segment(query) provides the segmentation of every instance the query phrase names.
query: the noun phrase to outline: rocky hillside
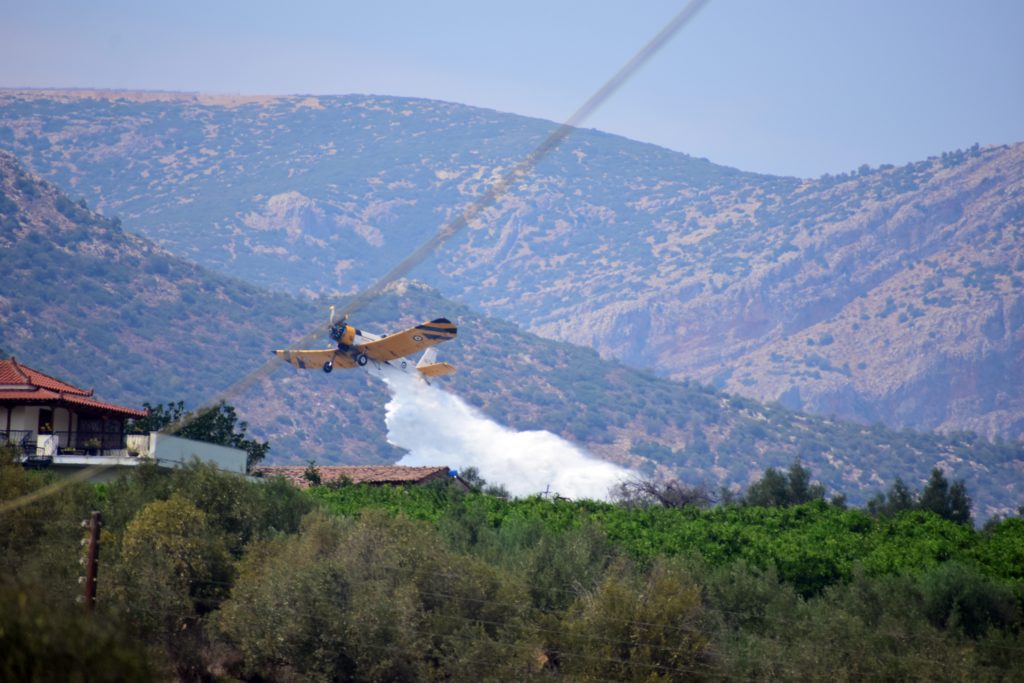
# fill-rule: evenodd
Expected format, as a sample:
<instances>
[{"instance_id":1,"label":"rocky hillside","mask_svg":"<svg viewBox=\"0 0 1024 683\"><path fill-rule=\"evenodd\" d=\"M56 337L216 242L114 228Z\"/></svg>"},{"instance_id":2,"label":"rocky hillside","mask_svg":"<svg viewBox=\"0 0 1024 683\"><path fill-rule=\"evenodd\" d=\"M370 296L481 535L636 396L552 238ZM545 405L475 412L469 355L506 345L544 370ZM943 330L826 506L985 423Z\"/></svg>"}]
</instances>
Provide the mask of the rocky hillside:
<instances>
[{"instance_id":1,"label":"rocky hillside","mask_svg":"<svg viewBox=\"0 0 1024 683\"><path fill-rule=\"evenodd\" d=\"M321 413L320 399L298 394L307 388L275 383L283 368L271 361L270 350L309 331L324 309L308 300L268 291L210 271L175 256L146 239L125 232L119 223L90 211L83 201L74 202L54 186L25 172L13 156L0 152L0 348L31 366L84 387L93 387L103 398L132 405L184 400L191 409L224 395L250 423L253 432L265 438L276 435L277 422L251 409L251 403L270 394L283 415L293 406L321 428L303 454L340 457L328 444L339 441L344 429L355 457L377 462L400 454L381 440L380 429L368 428L369 414L338 420ZM382 387L354 386L353 394L366 389L371 402L382 405L386 397ZM239 381L262 367L252 386L239 386ZM272 451L277 457L288 456L287 444Z\"/></svg>"},{"instance_id":2,"label":"rocky hillside","mask_svg":"<svg viewBox=\"0 0 1024 683\"><path fill-rule=\"evenodd\" d=\"M191 407L223 395L237 407L255 435L271 440L274 462L367 463L393 462L402 453L385 442L383 417L387 394L382 384L359 372L300 372L270 359L269 351L324 326L325 304L258 289L179 259L68 198L55 187L26 173L11 155L0 153L0 347L32 366L84 386L94 386L104 398L135 404L185 399ZM400 282L362 312L359 322L368 329L384 331L440 313L459 321L460 337L442 350L460 369L444 386L495 419L516 429L547 429L580 444L598 456L643 471L717 485L743 486L770 465L784 467L799 456L823 482L858 501L898 477L918 485L936 463L966 480L982 515L1017 505L1024 486L1024 444L990 443L966 433L945 437L820 418L728 394L696 383L672 381L601 358L592 350L542 338L443 298L428 286Z\"/></svg>"},{"instance_id":3,"label":"rocky hillside","mask_svg":"<svg viewBox=\"0 0 1024 683\"><path fill-rule=\"evenodd\" d=\"M444 293L554 339L568 340L667 376L696 378L736 393L855 420L1015 437L1024 435L1024 253L1024 145L954 152L903 167L862 168L852 174L808 180L750 174L592 130L580 130L466 233L415 274ZM169 93L0 91L0 148L12 149L35 171L179 255L262 286L310 294L354 291L390 268L544 137L552 123L448 103L391 97L219 98Z\"/></svg>"}]
</instances>

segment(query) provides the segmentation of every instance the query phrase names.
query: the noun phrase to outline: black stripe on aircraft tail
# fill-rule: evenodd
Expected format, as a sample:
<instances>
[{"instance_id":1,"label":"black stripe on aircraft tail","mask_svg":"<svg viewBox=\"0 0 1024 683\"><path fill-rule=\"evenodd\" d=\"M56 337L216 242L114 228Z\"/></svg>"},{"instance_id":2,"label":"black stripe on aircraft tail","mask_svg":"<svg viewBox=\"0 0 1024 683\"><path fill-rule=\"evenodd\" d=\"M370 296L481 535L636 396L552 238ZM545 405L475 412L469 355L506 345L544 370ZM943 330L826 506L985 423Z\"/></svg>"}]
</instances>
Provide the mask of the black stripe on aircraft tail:
<instances>
[{"instance_id":1,"label":"black stripe on aircraft tail","mask_svg":"<svg viewBox=\"0 0 1024 683\"><path fill-rule=\"evenodd\" d=\"M433 332L456 334L457 329L453 327L451 328L444 328L436 327L425 325L418 325L416 329Z\"/></svg>"},{"instance_id":2,"label":"black stripe on aircraft tail","mask_svg":"<svg viewBox=\"0 0 1024 683\"><path fill-rule=\"evenodd\" d=\"M441 335L429 334L424 334L423 336L428 339L435 340L449 340L453 338L452 336Z\"/></svg>"}]
</instances>

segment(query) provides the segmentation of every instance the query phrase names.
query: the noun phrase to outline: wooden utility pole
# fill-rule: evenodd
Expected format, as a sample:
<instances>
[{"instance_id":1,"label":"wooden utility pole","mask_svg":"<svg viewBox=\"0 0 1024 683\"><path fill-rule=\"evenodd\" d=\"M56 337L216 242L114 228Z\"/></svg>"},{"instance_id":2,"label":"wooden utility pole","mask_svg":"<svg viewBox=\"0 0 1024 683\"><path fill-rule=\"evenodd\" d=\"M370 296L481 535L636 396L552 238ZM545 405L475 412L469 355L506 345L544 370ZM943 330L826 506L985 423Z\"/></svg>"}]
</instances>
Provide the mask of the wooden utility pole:
<instances>
[{"instance_id":1,"label":"wooden utility pole","mask_svg":"<svg viewBox=\"0 0 1024 683\"><path fill-rule=\"evenodd\" d=\"M97 511L92 511L89 526L89 533L88 550L86 562L86 574L84 588L84 603L86 612L91 613L95 607L98 569L100 526L101 528L101 513Z\"/></svg>"}]
</instances>

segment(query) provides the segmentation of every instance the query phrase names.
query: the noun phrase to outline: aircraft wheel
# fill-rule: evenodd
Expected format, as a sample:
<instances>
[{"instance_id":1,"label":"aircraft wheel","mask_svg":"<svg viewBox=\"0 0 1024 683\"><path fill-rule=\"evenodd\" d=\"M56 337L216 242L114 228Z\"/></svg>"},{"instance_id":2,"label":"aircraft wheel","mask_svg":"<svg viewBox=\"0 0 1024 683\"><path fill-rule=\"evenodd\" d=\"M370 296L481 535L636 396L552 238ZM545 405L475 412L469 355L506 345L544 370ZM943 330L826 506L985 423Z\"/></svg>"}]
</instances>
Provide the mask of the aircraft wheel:
<instances>
[{"instance_id":1,"label":"aircraft wheel","mask_svg":"<svg viewBox=\"0 0 1024 683\"><path fill-rule=\"evenodd\" d=\"M359 353L356 358L356 361L359 366L365 366L368 361L368 357L363 353Z\"/></svg>"},{"instance_id":2,"label":"aircraft wheel","mask_svg":"<svg viewBox=\"0 0 1024 683\"><path fill-rule=\"evenodd\" d=\"M330 361L328 361L324 363L323 367L323 371L326 373L330 373L333 369L333 363Z\"/></svg>"}]
</instances>

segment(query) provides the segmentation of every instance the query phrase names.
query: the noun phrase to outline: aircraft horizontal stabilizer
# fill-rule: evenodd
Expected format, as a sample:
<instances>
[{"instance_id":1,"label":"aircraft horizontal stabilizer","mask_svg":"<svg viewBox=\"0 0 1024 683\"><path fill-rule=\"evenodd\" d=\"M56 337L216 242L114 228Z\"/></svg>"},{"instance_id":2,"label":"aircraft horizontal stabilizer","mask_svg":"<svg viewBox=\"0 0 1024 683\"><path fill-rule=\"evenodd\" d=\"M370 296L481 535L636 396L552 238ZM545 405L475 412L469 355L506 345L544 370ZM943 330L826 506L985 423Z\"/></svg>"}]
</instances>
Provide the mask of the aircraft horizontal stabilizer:
<instances>
[{"instance_id":1,"label":"aircraft horizontal stabilizer","mask_svg":"<svg viewBox=\"0 0 1024 683\"><path fill-rule=\"evenodd\" d=\"M449 375L456 372L456 368L447 362L440 362L424 365L417 365L417 370L423 375L427 377L436 377Z\"/></svg>"}]
</instances>

